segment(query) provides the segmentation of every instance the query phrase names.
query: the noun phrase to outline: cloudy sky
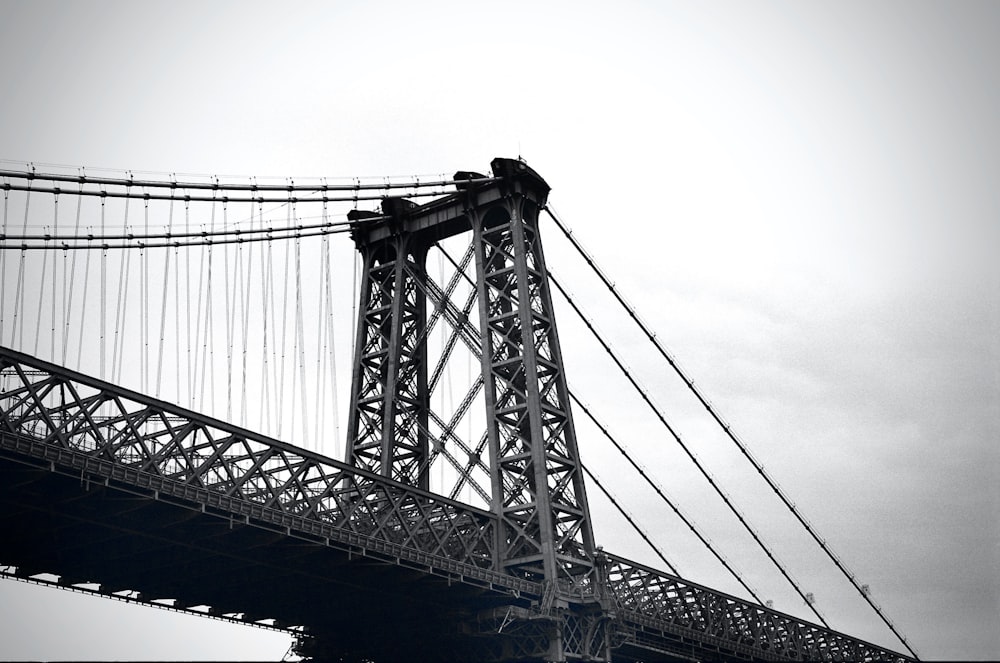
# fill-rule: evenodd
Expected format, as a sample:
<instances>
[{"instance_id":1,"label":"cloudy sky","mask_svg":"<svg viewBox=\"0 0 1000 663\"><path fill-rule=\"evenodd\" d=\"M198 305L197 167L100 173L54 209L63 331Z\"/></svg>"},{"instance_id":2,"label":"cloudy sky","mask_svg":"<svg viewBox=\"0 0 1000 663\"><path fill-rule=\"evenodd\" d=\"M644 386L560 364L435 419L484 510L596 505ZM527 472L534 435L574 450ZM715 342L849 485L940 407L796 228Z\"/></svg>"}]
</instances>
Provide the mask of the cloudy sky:
<instances>
[{"instance_id":1,"label":"cloudy sky","mask_svg":"<svg viewBox=\"0 0 1000 663\"><path fill-rule=\"evenodd\" d=\"M493 156L522 156L552 185L552 205L798 505L925 658L995 658L1000 650L1000 209L1000 91L994 68L1000 57L1000 6L994 3L660 3L656 2L444 3L57 3L0 1L0 56L6 64L0 107L0 160L147 172L279 176L421 175L486 169ZM289 641L269 633L6 582L0 584L0 658L279 658ZM746 508L836 628L893 647L899 646L754 482L754 476L699 415L667 366L658 362L551 224L542 227L550 269L567 283L713 471ZM628 399L564 304L558 309L569 379L731 558L779 609L800 614L801 608L703 494L704 488L636 398ZM623 469L618 472L600 439L581 426L582 453L652 532L686 577L728 591L737 591ZM659 566L596 494L591 497L597 537L610 550Z\"/></svg>"}]
</instances>

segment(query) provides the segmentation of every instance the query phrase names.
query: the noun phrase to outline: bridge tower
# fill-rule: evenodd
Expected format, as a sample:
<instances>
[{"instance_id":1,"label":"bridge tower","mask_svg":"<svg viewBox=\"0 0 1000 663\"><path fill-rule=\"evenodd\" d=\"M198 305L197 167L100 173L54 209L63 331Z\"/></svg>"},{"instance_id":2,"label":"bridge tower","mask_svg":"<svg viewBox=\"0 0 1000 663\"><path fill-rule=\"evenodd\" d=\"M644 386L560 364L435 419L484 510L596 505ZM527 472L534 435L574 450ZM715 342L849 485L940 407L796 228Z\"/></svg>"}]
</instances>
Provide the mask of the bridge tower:
<instances>
[{"instance_id":1,"label":"bridge tower","mask_svg":"<svg viewBox=\"0 0 1000 663\"><path fill-rule=\"evenodd\" d=\"M594 541L538 223L550 188L524 161L498 158L491 163L493 177L460 171L454 179L464 181L457 192L421 206L400 198L385 198L381 215L357 210L351 214L353 237L363 263L346 455L350 464L426 490L431 446L440 443L428 435L429 400L426 330L430 284L424 261L434 243L458 234L472 233L479 325L460 315L457 323L478 340L485 399L489 458L491 509L500 519L494 569L546 583L545 597L530 611L511 608L477 616L477 623L491 629L498 619L517 640L502 658L610 660L608 613L603 600L603 572Z\"/></svg>"}]
</instances>

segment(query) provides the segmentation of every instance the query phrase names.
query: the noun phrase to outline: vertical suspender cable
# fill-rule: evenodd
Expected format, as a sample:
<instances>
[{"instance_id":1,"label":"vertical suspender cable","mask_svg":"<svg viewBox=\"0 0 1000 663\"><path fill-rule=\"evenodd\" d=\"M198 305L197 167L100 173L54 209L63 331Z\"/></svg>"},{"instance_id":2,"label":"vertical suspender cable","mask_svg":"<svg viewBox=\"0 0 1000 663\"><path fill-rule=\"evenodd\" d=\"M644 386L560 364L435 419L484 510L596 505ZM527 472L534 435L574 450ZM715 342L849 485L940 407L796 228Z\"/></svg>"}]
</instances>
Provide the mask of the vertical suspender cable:
<instances>
[{"instance_id":1,"label":"vertical suspender cable","mask_svg":"<svg viewBox=\"0 0 1000 663\"><path fill-rule=\"evenodd\" d=\"M88 298L90 267L90 260L92 251L87 251L85 259L83 293L80 309L81 313L80 318L80 332L78 337L77 358L77 370L83 370L83 349L84 331L85 325L83 324L84 312L88 310ZM74 251L74 258L72 270L73 275L70 281L70 290L69 305L70 309L67 312L67 325L66 334L68 337L72 306L74 299L75 271L75 261L76 255ZM79 226L82 196L81 195L78 199L76 226ZM65 355L66 351L64 345L64 357L63 364L66 365Z\"/></svg>"},{"instance_id":2,"label":"vertical suspender cable","mask_svg":"<svg viewBox=\"0 0 1000 663\"><path fill-rule=\"evenodd\" d=\"M300 239L296 238L296 317L298 360L301 398L302 418L302 426L303 446L309 448L310 437L308 433L309 420L307 410L307 405L305 353L304 328L302 301L301 254Z\"/></svg>"},{"instance_id":3,"label":"vertical suspender cable","mask_svg":"<svg viewBox=\"0 0 1000 663\"><path fill-rule=\"evenodd\" d=\"M212 274L214 247L209 243L207 262L205 297L205 317L204 336L201 365L201 382L200 389L199 410L204 411L205 387L205 374L207 369L210 382L210 391L212 411L214 412L215 393L214 346L212 295L212 285L213 281ZM215 203L213 203L211 222L213 232L215 227Z\"/></svg>"},{"instance_id":4,"label":"vertical suspender cable","mask_svg":"<svg viewBox=\"0 0 1000 663\"><path fill-rule=\"evenodd\" d=\"M282 334L280 348L281 357L280 366L275 368L280 371L276 386L277 406L276 417L278 439L281 439L283 428L284 402L285 354L287 343L287 320L288 298L288 272L290 260L290 243L286 242L285 247L284 274L282 281L283 286L282 317ZM291 206L287 210L287 223L290 228L292 222L291 213Z\"/></svg>"},{"instance_id":5,"label":"vertical suspender cable","mask_svg":"<svg viewBox=\"0 0 1000 663\"><path fill-rule=\"evenodd\" d=\"M77 252L74 251L69 271L71 275L69 279L68 288L66 283L67 277L66 265L64 260L64 284L63 291L65 296L64 303L64 325L61 364L67 366L68 343L73 310L76 270ZM80 224L83 196L78 194L74 225L74 234L78 234ZM91 251L87 251L85 263L84 293L83 297L84 305L81 310L86 311L85 305L87 292L86 287L89 277L89 267ZM77 355L77 370L82 369L82 340L84 327L81 315L80 334L80 342Z\"/></svg>"},{"instance_id":6,"label":"vertical suspender cable","mask_svg":"<svg viewBox=\"0 0 1000 663\"><path fill-rule=\"evenodd\" d=\"M229 277L230 272L229 257L229 246L223 248L224 254L224 262L223 269L224 273L225 307L225 315L224 319L226 336L226 381L226 411L225 420L232 423L232 365L233 327L235 315L230 310L230 300ZM228 217L228 202L223 200L223 227L229 230ZM234 278L233 290L233 299L235 299L235 280Z\"/></svg>"},{"instance_id":7,"label":"vertical suspender cable","mask_svg":"<svg viewBox=\"0 0 1000 663\"><path fill-rule=\"evenodd\" d=\"M99 338L100 348L99 356L100 362L99 377L103 380L106 375L106 320L107 314L106 310L107 302L107 249L103 245L101 249L100 280L100 319L99 326L100 340ZM100 203L100 225L102 237L105 234L106 197L102 195Z\"/></svg>"},{"instance_id":8,"label":"vertical suspender cable","mask_svg":"<svg viewBox=\"0 0 1000 663\"><path fill-rule=\"evenodd\" d=\"M39 285L38 302L34 339L34 348L32 354L38 356L38 348L41 335L41 316L44 299L44 291L47 274L47 264L49 251L43 251L43 257L41 271L41 280ZM58 218L58 196L54 197L56 223Z\"/></svg>"},{"instance_id":9,"label":"vertical suspender cable","mask_svg":"<svg viewBox=\"0 0 1000 663\"><path fill-rule=\"evenodd\" d=\"M197 300L194 340L193 365L190 373L192 377L190 389L190 408L194 408L196 394L199 394L199 366L202 366L201 385L202 389L204 385L204 366L207 351L201 335L202 325L202 298L206 293L205 275L206 267L206 261L211 259L212 246L210 242L207 248L202 248L200 252L199 276L197 292ZM214 228L214 222L216 203L212 202L210 217L211 224ZM191 302L190 285L190 278L188 278L187 287L187 300ZM199 354L199 346L203 347Z\"/></svg>"},{"instance_id":10,"label":"vertical suspender cable","mask_svg":"<svg viewBox=\"0 0 1000 663\"><path fill-rule=\"evenodd\" d=\"M170 281L169 277L171 258L171 254L168 248L164 253L164 269L159 341L157 366L154 395L160 399L160 392L165 335L166 314L168 295L168 285ZM172 198L169 203L168 212L167 238L172 232L174 204L174 200Z\"/></svg>"},{"instance_id":11,"label":"vertical suspender cable","mask_svg":"<svg viewBox=\"0 0 1000 663\"><path fill-rule=\"evenodd\" d=\"M56 330L57 324L56 317L58 281L58 276L57 272L58 264L57 256L53 256L52 263L52 278L50 322L50 352L49 357L50 361L56 361ZM54 212L53 227L53 234L58 236L59 214L59 194L53 195L53 208ZM44 286L39 293L39 320L44 297ZM43 280L44 278L44 261L43 259ZM39 324L36 329L40 331L40 319ZM46 256L50 252L46 251Z\"/></svg>"},{"instance_id":12,"label":"vertical suspender cable","mask_svg":"<svg viewBox=\"0 0 1000 663\"><path fill-rule=\"evenodd\" d=\"M11 328L11 340L10 344L12 348L18 347L18 340L23 343L23 335L24 313L22 309L26 252L23 248L19 257L18 275L15 293L13 318ZM22 235L26 234L28 222L31 197L31 187L34 180L29 180L28 189L25 196L25 205L22 229ZM17 320L20 315L20 324Z\"/></svg>"},{"instance_id":13,"label":"vertical suspender cable","mask_svg":"<svg viewBox=\"0 0 1000 663\"><path fill-rule=\"evenodd\" d=\"M4 323L6 312L6 295L7 291L6 287L0 286L0 335L5 328ZM3 217L2 226L5 233L8 225L9 197L9 191L5 186L3 197ZM7 251L0 251L0 283L6 283L6 257ZM2 344L2 338L0 338L0 344Z\"/></svg>"},{"instance_id":14,"label":"vertical suspender cable","mask_svg":"<svg viewBox=\"0 0 1000 663\"><path fill-rule=\"evenodd\" d=\"M278 372L279 365L278 356L279 349L277 338L277 318L275 306L274 273L274 259L273 242L268 240L268 270L267 293L269 312L270 347L271 351L269 359L269 389L273 390L273 397L268 399L268 414L271 434L276 436L280 418L276 404L280 397L277 391L279 381Z\"/></svg>"},{"instance_id":15,"label":"vertical suspender cable","mask_svg":"<svg viewBox=\"0 0 1000 663\"><path fill-rule=\"evenodd\" d=\"M140 366L142 393L148 393L149 371L149 279L148 275L149 259L143 243L139 243L139 249L141 293L141 359ZM143 222L144 234L148 236L149 232L149 199L148 192L144 199L144 211Z\"/></svg>"},{"instance_id":16,"label":"vertical suspender cable","mask_svg":"<svg viewBox=\"0 0 1000 663\"><path fill-rule=\"evenodd\" d=\"M333 440L340 440L339 417L336 348L333 308L332 278L331 274L332 266L332 260L328 242L324 262L326 302L327 315L326 320L327 334L326 339L327 347L324 354L329 354L328 366L332 398L330 399L333 433Z\"/></svg>"},{"instance_id":17,"label":"vertical suspender cable","mask_svg":"<svg viewBox=\"0 0 1000 663\"><path fill-rule=\"evenodd\" d=\"M66 358L68 343L68 330L69 322L68 318L69 272L69 266L70 260L68 255L69 251L63 248L62 257L62 280L60 288L61 298L61 304L59 308L59 313L62 317L59 326L59 330L61 334L60 351L58 355L53 346L52 361L61 363L61 365L66 366ZM74 265L75 261L76 252L74 252ZM77 196L78 205L80 200ZM76 228L73 233L76 234Z\"/></svg>"},{"instance_id":18,"label":"vertical suspender cable","mask_svg":"<svg viewBox=\"0 0 1000 663\"><path fill-rule=\"evenodd\" d=\"M584 249L551 208L546 206L545 211L608 289L634 322L718 424L722 427L729 438L740 450L779 498L836 566L848 579L855 588L910 653L919 660L918 655L853 574L834 553L806 519L754 457L732 428L680 367L676 360L659 341L654 334L597 265L591 255Z\"/></svg>"},{"instance_id":19,"label":"vertical suspender cable","mask_svg":"<svg viewBox=\"0 0 1000 663\"><path fill-rule=\"evenodd\" d=\"M174 359L175 403L179 405L183 404L181 386L182 380L180 367L181 345L180 322L181 317L180 304L181 300L179 295L180 283L180 258L179 247L174 246L174 261L175 265L174 276L174 310L173 314L175 326L174 341ZM185 214L184 231L188 232L187 223L187 203L185 203ZM189 251L185 251L188 267L190 266ZM185 301L185 311L189 311L190 301ZM190 354L190 342L185 349Z\"/></svg>"},{"instance_id":20,"label":"vertical suspender cable","mask_svg":"<svg viewBox=\"0 0 1000 663\"><path fill-rule=\"evenodd\" d=\"M52 261L52 292L50 316L51 339L50 344L50 361L57 361L56 348L57 311L58 289L58 258L54 255ZM53 198L54 216L53 234L58 235L58 228L59 218L58 207L59 197L57 193ZM65 258L65 252L63 254Z\"/></svg>"},{"instance_id":21,"label":"vertical suspender cable","mask_svg":"<svg viewBox=\"0 0 1000 663\"><path fill-rule=\"evenodd\" d=\"M247 394L250 382L247 373L248 340L249 326L250 298L253 270L253 249L254 243L251 242L247 248L246 267L246 278L241 280L241 294L243 318L242 323L242 369L241 392L241 426L249 426L247 407ZM250 210L250 230L254 230L253 215L254 211L251 203ZM238 245L240 251L243 245Z\"/></svg>"},{"instance_id":22,"label":"vertical suspender cable","mask_svg":"<svg viewBox=\"0 0 1000 663\"><path fill-rule=\"evenodd\" d=\"M297 399L297 385L296 380L297 376L296 365L297 367L298 333L298 298L300 294L299 267L299 240L296 238L295 267L295 287L296 301L293 312L295 319L293 322L292 362L290 420L288 438L290 440L295 441L295 410ZM303 427L307 422L302 422Z\"/></svg>"},{"instance_id":23,"label":"vertical suspender cable","mask_svg":"<svg viewBox=\"0 0 1000 663\"><path fill-rule=\"evenodd\" d=\"M314 436L316 440L317 451L321 451L321 444L325 437L325 393L326 387L325 358L325 340L326 300L324 296L325 282L323 268L327 255L329 244L329 239L327 235L323 235L320 242L319 259L320 278L317 290L318 296L317 309L318 315L317 324L315 368L316 372L316 381L314 406L316 423L315 422ZM326 220L327 205L324 201L322 213L323 220Z\"/></svg>"},{"instance_id":24,"label":"vertical suspender cable","mask_svg":"<svg viewBox=\"0 0 1000 663\"><path fill-rule=\"evenodd\" d=\"M209 327L209 318L211 311L211 264L213 253L213 245L209 242L207 250L202 249L200 262L195 333L195 361L193 369L195 382L192 386L191 399L193 409L196 394L198 395L199 403L203 403L204 395L206 365L209 361L208 354L208 336L206 331ZM217 202L213 200L210 210L210 226L209 231L214 231ZM205 320L204 331L202 327L202 298L204 294L205 300L204 314ZM201 346L201 353L198 352L198 346Z\"/></svg>"},{"instance_id":25,"label":"vertical suspender cable","mask_svg":"<svg viewBox=\"0 0 1000 663\"><path fill-rule=\"evenodd\" d=\"M243 327L242 323L244 310L243 303L244 287L243 264L243 247L241 242L237 242L235 249L236 253L234 270L235 274L233 286L233 298L232 313L234 318L232 325L239 323L239 331L242 336ZM242 396L245 392L245 373L243 377L237 376L237 382L241 396L240 403L244 403ZM234 331L232 348L237 352L241 349L237 347L236 331ZM242 411L239 419L240 425L245 426L245 422L242 418ZM245 337L243 337L241 347L245 347ZM234 228L238 233L239 229L234 222Z\"/></svg>"},{"instance_id":26,"label":"vertical suspender cable","mask_svg":"<svg viewBox=\"0 0 1000 663\"><path fill-rule=\"evenodd\" d=\"M266 434L274 436L274 432L271 428L270 410L271 406L270 391L270 366L268 354L271 349L268 336L271 328L269 322L273 316L269 306L269 292L272 282L272 243L269 238L265 248L261 253L261 278L263 350L262 355L262 381L260 410L261 414L261 425ZM266 249L266 261L264 251Z\"/></svg>"},{"instance_id":27,"label":"vertical suspender cable","mask_svg":"<svg viewBox=\"0 0 1000 663\"><path fill-rule=\"evenodd\" d=\"M131 250L124 250L120 264L118 290L118 299L116 307L116 317L114 333L111 372L112 382L120 382L120 362L119 337L124 336L125 322L123 315L127 300L129 279L127 273L130 267ZM130 199L126 197L124 211L124 229L127 234L129 228L128 220L129 214L129 205Z\"/></svg>"}]
</instances>

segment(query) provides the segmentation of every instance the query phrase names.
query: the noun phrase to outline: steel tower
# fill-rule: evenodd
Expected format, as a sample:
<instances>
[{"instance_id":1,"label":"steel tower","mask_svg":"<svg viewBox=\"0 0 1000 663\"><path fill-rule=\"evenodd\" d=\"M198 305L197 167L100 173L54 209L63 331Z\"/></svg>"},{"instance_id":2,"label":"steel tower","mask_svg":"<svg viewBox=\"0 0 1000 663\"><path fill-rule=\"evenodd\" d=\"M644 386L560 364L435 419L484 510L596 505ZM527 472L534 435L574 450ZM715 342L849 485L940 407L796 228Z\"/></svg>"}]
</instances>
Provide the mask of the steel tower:
<instances>
[{"instance_id":1,"label":"steel tower","mask_svg":"<svg viewBox=\"0 0 1000 663\"><path fill-rule=\"evenodd\" d=\"M538 223L550 187L524 161L498 158L492 162L493 178L461 171L455 179L469 180L456 194L421 206L402 199L385 199L382 214L353 212L353 236L363 261L347 451L350 464L423 489L428 487L429 407L426 335L429 283L424 261L431 245L461 232L473 234L479 325L472 332L479 340L486 409L492 511L499 517L496 570L546 582L547 591L535 617L544 616L539 635L551 661L580 654L609 660L608 644L600 614L602 574L596 553ZM467 318L458 320L460 326L473 326Z\"/></svg>"}]
</instances>

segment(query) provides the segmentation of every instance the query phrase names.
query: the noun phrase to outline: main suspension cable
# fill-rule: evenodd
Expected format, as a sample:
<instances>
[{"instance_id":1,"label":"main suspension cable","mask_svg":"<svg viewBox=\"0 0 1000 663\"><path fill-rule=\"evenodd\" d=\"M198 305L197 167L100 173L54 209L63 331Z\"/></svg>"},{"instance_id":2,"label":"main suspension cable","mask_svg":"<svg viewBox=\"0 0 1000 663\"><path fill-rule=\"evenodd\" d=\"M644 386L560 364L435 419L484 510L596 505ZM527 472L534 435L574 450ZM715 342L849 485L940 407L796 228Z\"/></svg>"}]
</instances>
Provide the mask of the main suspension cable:
<instances>
[{"instance_id":1,"label":"main suspension cable","mask_svg":"<svg viewBox=\"0 0 1000 663\"><path fill-rule=\"evenodd\" d=\"M721 426L729 438L739 449L782 502L837 567L910 653L919 661L919 656L865 588L819 535L815 529L753 456L745 444L691 379L680 367L676 360L639 316L634 308L625 299L596 263L594 259L581 245L551 207L546 205L545 211L638 327L717 423Z\"/></svg>"},{"instance_id":2,"label":"main suspension cable","mask_svg":"<svg viewBox=\"0 0 1000 663\"><path fill-rule=\"evenodd\" d=\"M81 185L110 186L148 188L158 188L224 191L258 191L309 192L383 190L440 187L460 184L464 186L469 185L487 184L500 180L494 177L484 177L465 179L438 179L421 181L417 176L406 182L392 182L385 178L382 182L361 183L359 178L353 178L352 184L329 184L325 177L320 183L310 184L295 184L293 180L288 180L283 184L240 184L222 181L213 176L213 182L179 182L172 177L168 180L136 180L132 177L124 178L104 178L85 175L64 175L56 173L41 173L34 170L18 170L0 169L0 177L34 181L38 180L56 182L75 183Z\"/></svg>"},{"instance_id":3,"label":"main suspension cable","mask_svg":"<svg viewBox=\"0 0 1000 663\"><path fill-rule=\"evenodd\" d=\"M749 523L727 494L703 465L657 406L653 402L646 389L642 387L622 361L598 332L569 295L550 272L548 276L550 281L559 291L584 323L595 338L660 422L670 434L729 509L783 576L789 582L805 603L825 627L829 628L829 625L811 600L760 537L758 533Z\"/></svg>"},{"instance_id":4,"label":"main suspension cable","mask_svg":"<svg viewBox=\"0 0 1000 663\"><path fill-rule=\"evenodd\" d=\"M694 525L665 494L640 466L636 463L623 447L574 393L570 390L569 395L572 400L611 442L657 493L691 530L758 603L763 603L756 593L731 566ZM626 518L633 527L671 569L673 568L656 546L648 538L644 532L614 499L609 493L585 467L584 469L602 491ZM439 246L440 251L451 263L456 270L456 274L460 273L473 287L475 283L465 272L465 268L457 262L444 248ZM562 288L550 272L548 276L550 280L568 300L573 308L596 335L596 332L576 305ZM471 327L466 317L464 325ZM822 617L817 613L817 617L823 621ZM668 425L668 430L674 431ZM597 339L603 343L603 339Z\"/></svg>"},{"instance_id":5,"label":"main suspension cable","mask_svg":"<svg viewBox=\"0 0 1000 663\"><path fill-rule=\"evenodd\" d=\"M301 231L294 227L274 229L274 232L283 234L245 237L250 231L230 232L217 231L210 233L206 232L204 238L199 240L170 241L170 235L149 236L165 241L109 243L98 243L100 236L84 237L79 240L89 242L85 244L63 244L59 246L48 245L10 244L0 243L0 250L16 250L20 251L37 250L49 251L58 250L94 250L172 248L195 246L206 246L297 239L308 237L347 233L351 229L343 227L322 228L310 231ZM211 239L221 235L226 237L222 239ZM4 237L0 236L0 242Z\"/></svg>"},{"instance_id":6,"label":"main suspension cable","mask_svg":"<svg viewBox=\"0 0 1000 663\"><path fill-rule=\"evenodd\" d=\"M127 189L123 191L111 191L104 189L95 189L91 190L71 190L72 195L112 198L155 200L172 200L190 202L260 203L318 203L341 202L376 201L384 199L385 195L375 194L367 195L335 196L325 195L312 197L288 195L284 196L215 196L182 194L174 193L164 194L152 193ZM9 184L5 182L1 188L11 191L30 191L53 194L68 193L60 187L54 186L47 187ZM443 190L415 191L405 193L408 198L443 196L453 192Z\"/></svg>"},{"instance_id":7,"label":"main suspension cable","mask_svg":"<svg viewBox=\"0 0 1000 663\"><path fill-rule=\"evenodd\" d=\"M611 503L667 566L672 573L677 576L681 575L676 568L666 557L659 547L651 540L647 534L601 482L587 466L583 465L582 468L585 473L590 479L602 492Z\"/></svg>"},{"instance_id":8,"label":"main suspension cable","mask_svg":"<svg viewBox=\"0 0 1000 663\"><path fill-rule=\"evenodd\" d=\"M9 234L0 232L0 241L43 242L42 246L0 246L0 248L13 248L17 249L32 248L64 248L49 245L50 242L88 242L86 246L70 246L65 248L87 248L91 243L124 240L135 242L142 240L160 240L165 241L195 238L200 238L206 243L219 240L211 239L217 237L241 239L245 241L263 241L269 239L280 239L285 237L271 237L259 238L258 235L290 234L318 230L325 230L329 233L344 232L359 223L370 223L384 220L389 217L378 216L360 221L333 221L325 220L320 223L262 227L245 229L229 228L222 230L183 232L172 232L169 227L165 233L110 233L64 234L54 233L32 234Z\"/></svg>"},{"instance_id":9,"label":"main suspension cable","mask_svg":"<svg viewBox=\"0 0 1000 663\"><path fill-rule=\"evenodd\" d=\"M762 604L763 602L757 594L704 535L699 530L695 525L664 492L661 488L633 458L623 446L594 415L591 410L571 391L570 397L576 406L582 410L590 420L613 445L617 450L640 475L644 480L671 509L708 549L724 567L743 587L755 601Z\"/></svg>"}]
</instances>

